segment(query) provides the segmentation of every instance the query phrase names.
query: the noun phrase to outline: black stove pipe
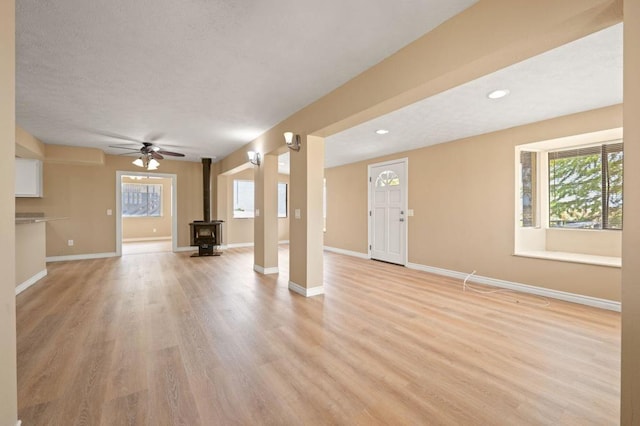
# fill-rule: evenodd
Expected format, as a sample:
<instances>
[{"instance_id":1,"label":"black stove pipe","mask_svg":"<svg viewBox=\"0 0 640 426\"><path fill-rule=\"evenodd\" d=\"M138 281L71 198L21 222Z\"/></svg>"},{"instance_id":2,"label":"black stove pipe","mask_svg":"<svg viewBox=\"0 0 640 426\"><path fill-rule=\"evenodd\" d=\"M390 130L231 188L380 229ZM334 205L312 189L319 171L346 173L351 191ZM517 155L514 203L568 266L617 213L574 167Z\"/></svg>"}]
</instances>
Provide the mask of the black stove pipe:
<instances>
[{"instance_id":1,"label":"black stove pipe","mask_svg":"<svg viewBox=\"0 0 640 426\"><path fill-rule=\"evenodd\" d=\"M210 205L211 187L210 183L211 171L210 173L212 158L202 158L203 170L203 200L204 222L207 223L211 221Z\"/></svg>"}]
</instances>

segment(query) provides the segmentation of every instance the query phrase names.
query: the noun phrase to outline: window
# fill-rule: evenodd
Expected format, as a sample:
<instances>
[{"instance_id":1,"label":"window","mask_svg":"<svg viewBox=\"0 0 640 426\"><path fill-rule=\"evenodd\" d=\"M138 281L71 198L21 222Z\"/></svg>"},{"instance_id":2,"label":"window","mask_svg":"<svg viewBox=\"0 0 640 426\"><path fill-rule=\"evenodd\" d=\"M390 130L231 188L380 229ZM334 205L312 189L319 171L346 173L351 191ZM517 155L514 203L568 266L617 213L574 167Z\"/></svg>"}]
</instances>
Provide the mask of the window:
<instances>
[{"instance_id":1,"label":"window","mask_svg":"<svg viewBox=\"0 0 640 426\"><path fill-rule=\"evenodd\" d=\"M278 218L287 218L287 206L288 202L287 193L287 184L280 182L278 185Z\"/></svg>"},{"instance_id":2,"label":"window","mask_svg":"<svg viewBox=\"0 0 640 426\"><path fill-rule=\"evenodd\" d=\"M390 170L387 170L380 173L376 180L376 187L395 186L400 184L398 175L394 172Z\"/></svg>"},{"instance_id":3,"label":"window","mask_svg":"<svg viewBox=\"0 0 640 426\"><path fill-rule=\"evenodd\" d=\"M549 227L558 228L601 229L622 229L623 146L621 142L590 147L551 152L548 153L549 186Z\"/></svg>"},{"instance_id":4,"label":"window","mask_svg":"<svg viewBox=\"0 0 640 426\"><path fill-rule=\"evenodd\" d=\"M521 183L520 202L520 225L523 227L533 227L537 226L537 219L536 215L537 209L537 153L529 151L521 151L520 156Z\"/></svg>"},{"instance_id":5,"label":"window","mask_svg":"<svg viewBox=\"0 0 640 426\"><path fill-rule=\"evenodd\" d=\"M623 153L622 128L616 128L530 143L516 147L515 164L515 212L514 255L528 257L617 267L621 265L621 233L623 218Z\"/></svg>"},{"instance_id":6,"label":"window","mask_svg":"<svg viewBox=\"0 0 640 426\"><path fill-rule=\"evenodd\" d=\"M122 183L122 217L158 217L162 216L162 184L157 184Z\"/></svg>"},{"instance_id":7,"label":"window","mask_svg":"<svg viewBox=\"0 0 640 426\"><path fill-rule=\"evenodd\" d=\"M233 195L234 199L233 208L233 218L254 218L254 181L238 180L234 180L234 190Z\"/></svg>"},{"instance_id":8,"label":"window","mask_svg":"<svg viewBox=\"0 0 640 426\"><path fill-rule=\"evenodd\" d=\"M233 216L235 218L254 218L254 181L238 180L234 180L234 190L233 195L234 199ZM280 182L278 185L278 218L286 218L288 209L287 188L288 184Z\"/></svg>"}]
</instances>

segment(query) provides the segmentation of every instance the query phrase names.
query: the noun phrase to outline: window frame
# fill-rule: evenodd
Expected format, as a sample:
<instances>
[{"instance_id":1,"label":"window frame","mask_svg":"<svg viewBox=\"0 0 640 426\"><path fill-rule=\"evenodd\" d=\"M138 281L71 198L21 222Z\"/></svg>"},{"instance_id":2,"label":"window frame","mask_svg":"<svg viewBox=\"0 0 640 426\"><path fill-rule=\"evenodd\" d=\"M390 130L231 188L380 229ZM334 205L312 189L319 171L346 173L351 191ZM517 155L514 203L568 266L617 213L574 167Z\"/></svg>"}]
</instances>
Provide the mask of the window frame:
<instances>
[{"instance_id":1,"label":"window frame","mask_svg":"<svg viewBox=\"0 0 640 426\"><path fill-rule=\"evenodd\" d=\"M610 189L608 185L609 181L610 160L608 154L613 153L622 153L622 162L624 158L624 146L622 141L604 141L598 144L581 147L548 150L546 153L547 182L546 187L548 200L547 201L547 228L560 229L588 229L606 231L622 231L623 227L623 212L624 200L622 197L620 205L622 212L620 227L611 227L609 223L610 210L609 203ZM551 209L552 186L551 175L552 171L551 162L565 158L575 158L583 156L594 156L599 155L600 165L600 186L599 190L600 198L600 226L592 228L585 227L559 226L552 226L551 221L552 214ZM622 181L624 181L624 168L622 165Z\"/></svg>"},{"instance_id":2,"label":"window frame","mask_svg":"<svg viewBox=\"0 0 640 426\"><path fill-rule=\"evenodd\" d=\"M251 219L255 218L255 183L253 180L243 179L234 179L232 187L232 218L237 219ZM249 210L236 210L237 202L237 188L239 183L250 183L252 187L252 204L253 208ZM243 215L236 212L245 212Z\"/></svg>"},{"instance_id":3,"label":"window frame","mask_svg":"<svg viewBox=\"0 0 640 426\"><path fill-rule=\"evenodd\" d=\"M247 179L234 179L232 187L232 219L255 219L255 181ZM240 215L236 209L237 203L237 188L239 183L244 183L251 184L253 197L253 209L249 210L241 210L246 213ZM289 184L286 182L280 182L279 180L277 190L278 203L277 208L277 218L282 219L288 217L288 210ZM285 188L284 193L284 201L285 205L284 211L284 215L281 215L280 210L280 189L282 184Z\"/></svg>"},{"instance_id":4,"label":"window frame","mask_svg":"<svg viewBox=\"0 0 640 426\"><path fill-rule=\"evenodd\" d=\"M121 184L121 214L123 218L162 218L164 215L164 200L163 185L159 183L123 182ZM136 193L140 194L145 193L147 194L146 201L146 214L128 214L126 206L134 203L126 203L124 198ZM158 189L158 191L151 194L158 194L158 214L149 214L149 205L150 201L149 194L149 187L153 187ZM128 187L145 187L147 191L131 192L124 189ZM135 204L141 204L140 202Z\"/></svg>"},{"instance_id":5,"label":"window frame","mask_svg":"<svg viewBox=\"0 0 640 426\"><path fill-rule=\"evenodd\" d=\"M288 189L289 184L286 182L278 182L278 189L277 193L278 197L278 218L287 218L288 216L288 195L289 187ZM284 185L284 215L281 215L280 210L280 189L281 185Z\"/></svg>"}]
</instances>

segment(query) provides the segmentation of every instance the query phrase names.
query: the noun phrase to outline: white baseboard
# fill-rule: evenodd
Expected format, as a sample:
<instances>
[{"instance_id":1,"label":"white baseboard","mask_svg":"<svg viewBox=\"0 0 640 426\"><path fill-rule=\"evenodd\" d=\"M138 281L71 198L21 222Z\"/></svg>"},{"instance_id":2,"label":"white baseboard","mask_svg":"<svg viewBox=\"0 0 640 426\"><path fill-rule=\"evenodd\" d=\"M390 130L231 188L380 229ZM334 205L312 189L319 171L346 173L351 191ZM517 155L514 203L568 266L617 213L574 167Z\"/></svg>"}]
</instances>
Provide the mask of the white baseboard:
<instances>
[{"instance_id":1,"label":"white baseboard","mask_svg":"<svg viewBox=\"0 0 640 426\"><path fill-rule=\"evenodd\" d=\"M289 281L288 286L289 289L305 297L310 297L324 294L324 286L319 286L310 288L306 288L302 286L291 281Z\"/></svg>"},{"instance_id":2,"label":"white baseboard","mask_svg":"<svg viewBox=\"0 0 640 426\"><path fill-rule=\"evenodd\" d=\"M16 287L15 291L16 295L20 294L22 292L33 285L41 279L45 277L47 274L47 270L45 267L45 269L39 272L22 283Z\"/></svg>"},{"instance_id":3,"label":"white baseboard","mask_svg":"<svg viewBox=\"0 0 640 426\"><path fill-rule=\"evenodd\" d=\"M136 242L155 241L164 241L168 240L170 241L172 239L171 236L161 236L159 237L152 237L134 238L130 238L122 239L122 242Z\"/></svg>"},{"instance_id":4,"label":"white baseboard","mask_svg":"<svg viewBox=\"0 0 640 426\"><path fill-rule=\"evenodd\" d=\"M184 252L197 251L198 249L198 247L185 246L183 247L177 247L175 251L176 252Z\"/></svg>"},{"instance_id":5,"label":"white baseboard","mask_svg":"<svg viewBox=\"0 0 640 426\"><path fill-rule=\"evenodd\" d=\"M234 248L238 248L253 247L255 243L251 242L247 242L245 243L233 243L221 246L223 247L221 248L230 248L228 249Z\"/></svg>"},{"instance_id":6,"label":"white baseboard","mask_svg":"<svg viewBox=\"0 0 640 426\"><path fill-rule=\"evenodd\" d=\"M279 268L277 267L273 267L265 268L259 265L254 264L253 269L257 272L263 274L278 274L279 272Z\"/></svg>"},{"instance_id":7,"label":"white baseboard","mask_svg":"<svg viewBox=\"0 0 640 426\"><path fill-rule=\"evenodd\" d=\"M222 249L243 248L250 247L254 247L255 244L252 242L247 242L245 243L232 243L224 245L224 243L221 247ZM278 241L278 244L289 244L289 240L281 240L283 241Z\"/></svg>"},{"instance_id":8,"label":"white baseboard","mask_svg":"<svg viewBox=\"0 0 640 426\"><path fill-rule=\"evenodd\" d=\"M516 291L575 303L599 308L619 312L621 311L621 303L615 301L582 295L524 284L502 280L483 276L474 275L469 278L470 282L508 289ZM460 272L418 264L408 263L406 267L413 269L458 279L463 280L468 276L468 273Z\"/></svg>"},{"instance_id":9,"label":"white baseboard","mask_svg":"<svg viewBox=\"0 0 640 426\"><path fill-rule=\"evenodd\" d=\"M338 248L326 246L322 247L326 251L332 252L336 253L350 256L364 259L368 259L370 258L368 254L366 253L357 252Z\"/></svg>"},{"instance_id":10,"label":"white baseboard","mask_svg":"<svg viewBox=\"0 0 640 426\"><path fill-rule=\"evenodd\" d=\"M116 257L118 253L112 252L107 253L98 253L84 254L72 255L56 256L46 257L46 262L57 262L64 261L81 260L98 259L103 258Z\"/></svg>"}]
</instances>

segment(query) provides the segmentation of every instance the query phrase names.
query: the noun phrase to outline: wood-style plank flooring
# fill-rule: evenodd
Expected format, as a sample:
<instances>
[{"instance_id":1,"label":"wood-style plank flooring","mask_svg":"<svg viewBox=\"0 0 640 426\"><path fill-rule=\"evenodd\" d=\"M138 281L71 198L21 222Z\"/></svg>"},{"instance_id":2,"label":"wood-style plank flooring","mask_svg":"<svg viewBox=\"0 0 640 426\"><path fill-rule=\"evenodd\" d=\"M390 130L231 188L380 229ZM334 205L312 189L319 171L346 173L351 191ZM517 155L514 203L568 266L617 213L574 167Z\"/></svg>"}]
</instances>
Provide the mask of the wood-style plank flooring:
<instances>
[{"instance_id":1,"label":"wood-style plank flooring","mask_svg":"<svg viewBox=\"0 0 640 426\"><path fill-rule=\"evenodd\" d=\"M612 425L619 423L620 341L620 314L553 300L548 308L536 306L541 300L528 296L484 295L462 291L461 282L393 265L325 253L325 295L306 299L287 290L287 246L280 249L281 275L262 276L252 271L252 249L228 249L222 257L190 258L188 253L141 254L117 258L48 264L49 275L17 298L19 416L24 425L429 425Z\"/></svg>"}]
</instances>

